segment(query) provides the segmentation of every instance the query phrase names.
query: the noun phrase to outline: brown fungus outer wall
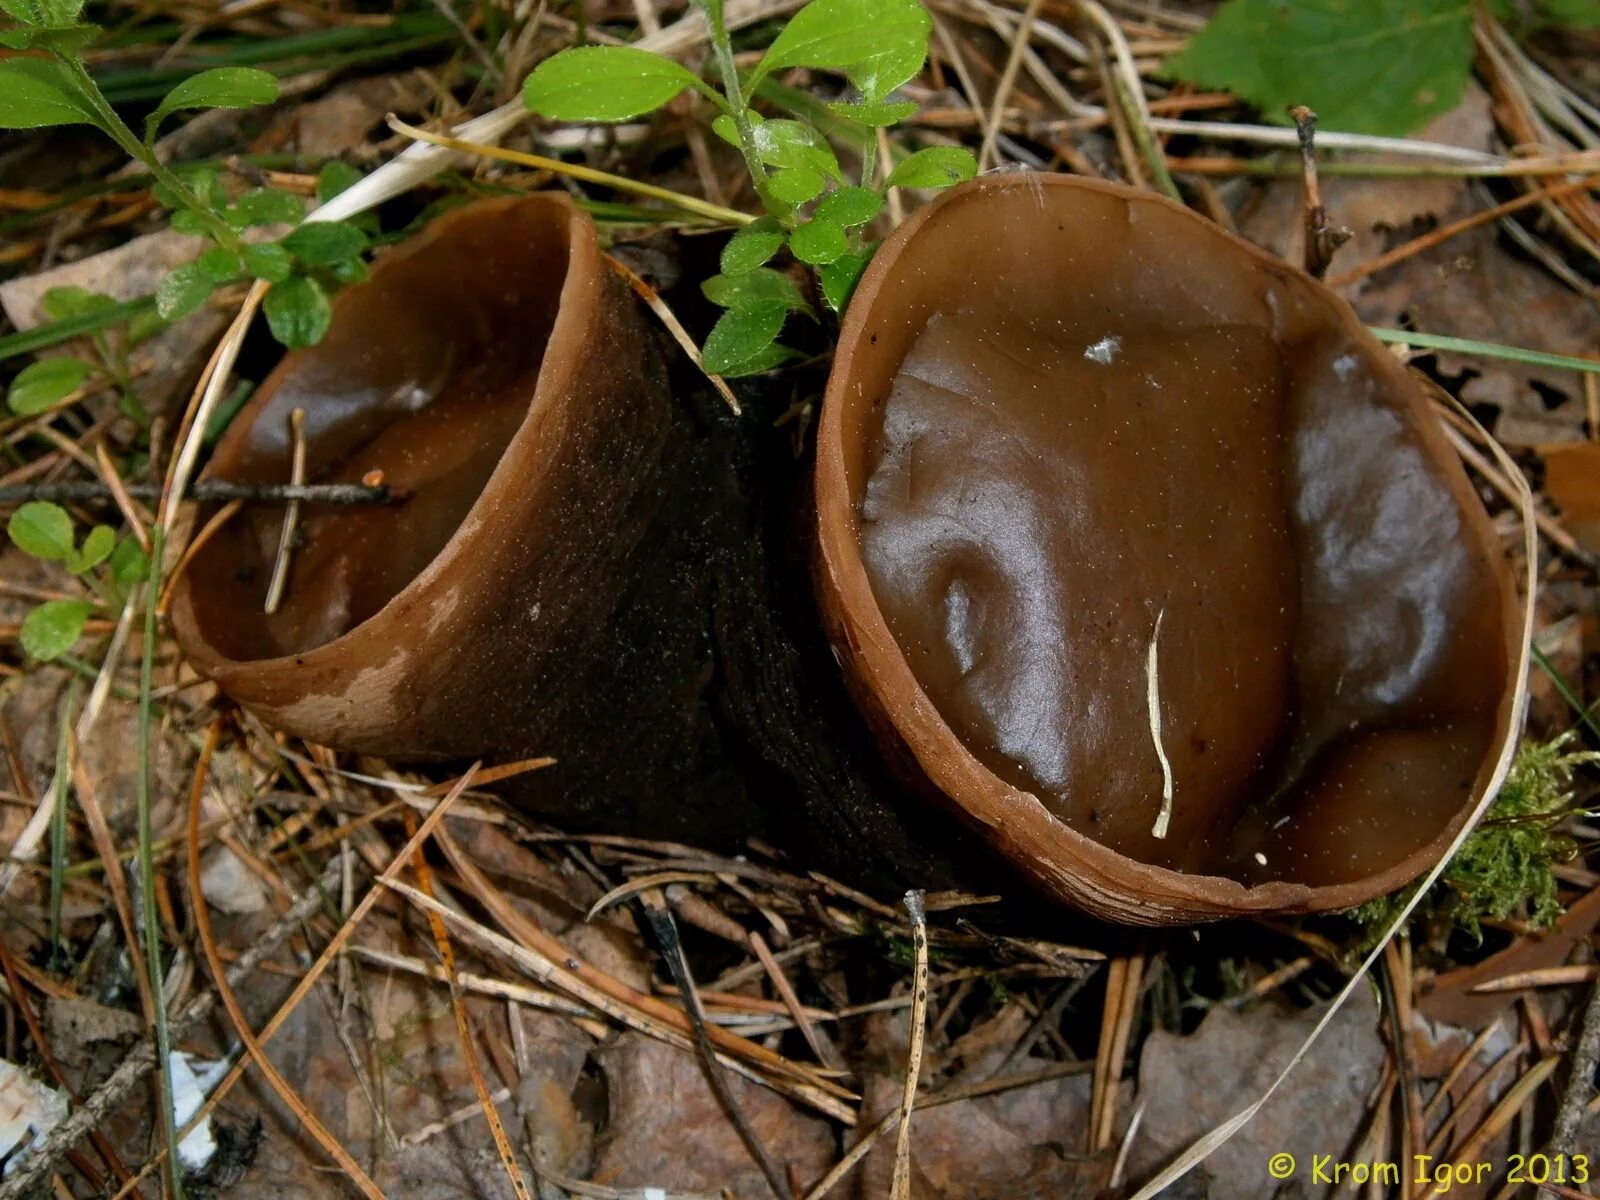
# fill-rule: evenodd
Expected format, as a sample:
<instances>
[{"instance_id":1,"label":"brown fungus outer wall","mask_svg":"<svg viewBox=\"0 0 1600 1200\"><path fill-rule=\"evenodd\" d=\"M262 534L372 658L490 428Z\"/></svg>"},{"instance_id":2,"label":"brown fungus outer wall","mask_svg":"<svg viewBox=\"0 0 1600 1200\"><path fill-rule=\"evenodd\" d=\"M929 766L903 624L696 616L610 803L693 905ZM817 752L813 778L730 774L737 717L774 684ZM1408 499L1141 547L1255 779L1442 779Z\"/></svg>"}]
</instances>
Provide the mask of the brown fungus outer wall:
<instances>
[{"instance_id":1,"label":"brown fungus outer wall","mask_svg":"<svg viewBox=\"0 0 1600 1200\"><path fill-rule=\"evenodd\" d=\"M511 785L520 806L590 825L629 826L661 836L707 831L707 814L684 802L701 770L695 747L703 737L705 583L695 577L697 521L692 423L672 393L659 347L633 296L604 264L593 222L559 194L478 201L439 218L422 234L380 256L369 279L334 298L332 328L322 344L286 356L230 426L206 471L229 480L284 482L289 476L289 413L305 409L309 482L354 481L373 468L412 497L400 505L305 509L283 604L274 616L261 611L284 517L281 506L246 506L196 555L176 589L172 613L179 644L197 668L270 726L321 744L405 762L557 756L557 765ZM744 829L750 817L735 804L709 817Z\"/></svg>"},{"instance_id":2,"label":"brown fungus outer wall","mask_svg":"<svg viewBox=\"0 0 1600 1200\"><path fill-rule=\"evenodd\" d=\"M1345 908L1404 884L1438 856L1480 797L1512 727L1517 635L1513 589L1491 525L1413 380L1327 288L1167 200L1115 185L1037 174L991 175L951 190L907 220L879 251L850 304L824 403L818 445L819 604L852 694L888 757L931 802L953 808L1046 893L1113 920L1163 925L1244 914ZM1147 652L1158 623L1161 741L1175 781L1169 834L1152 836L1163 784L1148 714Z\"/></svg>"}]
</instances>

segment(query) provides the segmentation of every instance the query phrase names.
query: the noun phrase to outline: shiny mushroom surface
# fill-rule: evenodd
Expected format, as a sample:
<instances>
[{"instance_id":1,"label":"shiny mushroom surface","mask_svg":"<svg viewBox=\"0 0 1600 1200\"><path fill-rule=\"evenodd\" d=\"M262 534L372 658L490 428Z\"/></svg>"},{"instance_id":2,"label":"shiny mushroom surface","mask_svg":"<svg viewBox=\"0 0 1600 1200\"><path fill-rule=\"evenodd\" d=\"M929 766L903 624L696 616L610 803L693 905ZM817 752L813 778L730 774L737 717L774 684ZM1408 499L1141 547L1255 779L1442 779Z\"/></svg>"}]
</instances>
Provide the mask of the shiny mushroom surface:
<instances>
[{"instance_id":1,"label":"shiny mushroom surface","mask_svg":"<svg viewBox=\"0 0 1600 1200\"><path fill-rule=\"evenodd\" d=\"M928 783L1047 892L1114 919L1160 924L1243 913L1341 908L1393 888L1420 872L1466 818L1513 729L1514 595L1494 530L1413 380L1327 288L1171 202L1115 185L1031 173L989 176L954 189L915 214L881 248L851 304L822 413L817 469L821 601L853 693L894 753L908 751Z\"/></svg>"}]
</instances>

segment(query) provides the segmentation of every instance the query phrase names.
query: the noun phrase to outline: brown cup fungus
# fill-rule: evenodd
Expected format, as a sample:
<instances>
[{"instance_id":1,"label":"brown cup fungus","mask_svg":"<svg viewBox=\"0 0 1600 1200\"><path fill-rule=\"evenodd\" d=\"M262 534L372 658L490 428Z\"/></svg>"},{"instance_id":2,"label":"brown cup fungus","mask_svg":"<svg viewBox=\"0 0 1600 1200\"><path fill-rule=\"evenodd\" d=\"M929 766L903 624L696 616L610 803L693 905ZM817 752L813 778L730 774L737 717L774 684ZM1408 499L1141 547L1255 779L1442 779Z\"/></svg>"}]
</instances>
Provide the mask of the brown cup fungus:
<instances>
[{"instance_id":1,"label":"brown cup fungus","mask_svg":"<svg viewBox=\"0 0 1600 1200\"><path fill-rule=\"evenodd\" d=\"M476 203L439 218L422 235L379 258L370 279L336 296L330 333L319 345L287 355L235 420L217 449L207 474L235 481L283 483L291 474L291 414L303 409L307 482L357 482L375 471L406 500L385 506L304 508L280 607L264 611L285 513L281 505L246 505L195 555L176 591L172 617L181 646L198 669L270 725L321 744L402 760L485 758L489 762L543 753L605 765L612 774L642 760L643 726L671 741L680 713L694 708L694 654L661 630L677 624L659 610L686 590L662 584L678 540L661 526L685 455L662 358L629 290L606 268L591 220L562 196L538 195ZM644 631L631 640L618 629L628 623Z\"/></svg>"},{"instance_id":2,"label":"brown cup fungus","mask_svg":"<svg viewBox=\"0 0 1600 1200\"><path fill-rule=\"evenodd\" d=\"M878 252L849 307L823 408L818 447L819 600L856 703L915 788L946 801L1046 893L1112 919L1148 924L1349 906L1404 884L1437 858L1485 790L1515 721L1516 601L1492 526L1412 379L1329 289L1167 200L1119 186L1039 174L1006 174L956 187L906 221Z\"/></svg>"}]
</instances>

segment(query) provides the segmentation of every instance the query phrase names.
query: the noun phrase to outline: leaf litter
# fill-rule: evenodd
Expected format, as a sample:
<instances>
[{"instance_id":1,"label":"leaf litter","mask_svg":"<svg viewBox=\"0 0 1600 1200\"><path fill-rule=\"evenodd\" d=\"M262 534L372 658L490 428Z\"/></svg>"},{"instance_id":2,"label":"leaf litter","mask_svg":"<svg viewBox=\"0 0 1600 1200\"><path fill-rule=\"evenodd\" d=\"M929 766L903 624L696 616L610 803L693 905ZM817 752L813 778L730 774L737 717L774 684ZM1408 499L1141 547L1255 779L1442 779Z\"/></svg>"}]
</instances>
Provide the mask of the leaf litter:
<instances>
[{"instance_id":1,"label":"leaf litter","mask_svg":"<svg viewBox=\"0 0 1600 1200\"><path fill-rule=\"evenodd\" d=\"M731 1088L744 1117L803 1196L856 1144L871 1146L833 1195L883 1196L893 1171L893 1132L868 1141L905 1088L910 934L896 908L792 872L780 856L749 850L770 877L751 885L699 850L526 835L500 826L488 808L447 822L505 903L563 947L553 973L532 974L530 945L483 908L468 913L506 941L474 940L461 953L470 1026L494 1100L540 1195L766 1195L766 1184L682 1032L633 997L681 1003L631 901L585 921L599 897L640 874L675 870L689 878L668 884L709 1021L739 1039ZM1107 956L1127 962L1127 934L1080 928L1038 952L985 935L982 907L931 916L932 992L918 1103L993 1081L1022 1080L995 1093L917 1109L911 1121L912 1195L934 1197L1123 1195L1199 1135L1253 1100L1326 1003L1353 932L1335 920L1156 943L1119 1028L1102 1031ZM1566 916L1541 936L1517 914L1488 928L1481 949L1419 922L1399 985L1416 1003L1408 1034L1362 992L1340 1014L1271 1105L1203 1167L1220 1195L1272 1195L1259 1163L1277 1149L1397 1151L1405 1105L1421 1101L1424 1133L1449 1145L1507 1145L1508 1127L1484 1128L1494 1106L1554 1048L1575 1042L1583 982L1482 993L1484 983L1594 962L1595 827L1574 813L1575 858L1557 867ZM415 907L394 895L379 902L338 961L270 1043L272 1061L357 1160L396 1198L510 1195L484 1128L433 940ZM348 855L342 879L240 994L258 1030L400 844L392 785L413 782L376 763L347 761L240 724L230 730L207 793L201 886L225 960L251 946L313 879L295 853ZM29 871L10 896L26 916L5 938L43 1020L47 1047L21 1041L30 1063L48 1048L63 1081L5 1063L35 1140L61 1120L62 1082L84 1097L103 1085L141 1032L131 961L105 914L106 890L74 821L62 908L76 969L50 967L48 872ZM1373 323L1592 357L1600 339L1595 303L1500 225L1435 245L1350 287L1356 307ZM1416 360L1486 418L1499 440L1539 458L1551 513L1593 550L1595 407L1574 374L1441 351ZM282 153L303 187L325 154L368 165L386 159L379 108L428 113L427 83L408 66L321 85L275 110L266 128L220 125L232 153ZM208 1118L217 1148L191 1190L305 1198L329 1194L326 1162L304 1137L295 1109L248 1077ZM125 299L147 294L184 253L153 215L131 222L132 238L92 227L93 200L59 230L70 260L44 270L40 251L0 291L14 329L36 328L43 291L66 282ZM1335 275L1505 196L1457 178L1358 179L1324 178L1323 201L1357 236L1334 260ZM157 750L157 853L171 888L161 911L179 945L187 929L177 813L212 693L179 669L166 642L156 649L166 692ZM14 798L40 795L55 769L59 703L78 667L32 667L11 656L3 683ZM1595 694L1594 573L1547 547L1540 627L1561 631L1562 670L1579 699ZM137 751L126 668L83 758L119 844L130 847ZM1298 184L1240 177L1217 187L1220 208L1247 235L1297 261ZM228 313L202 311L146 345L140 385L156 411L192 382ZM941 89L914 82L906 97L984 107L952 82L971 63L995 78L1012 48L955 6L936 6L965 62L937 61ZM1005 120L1000 158L1021 147L1115 175L1140 171L1107 125L1030 140L1030 122ZM1155 102L1177 99L1153 67L1190 29L1157 6L1111 5ZM1415 137L1487 153L1508 148L1484 90L1467 83L1465 97ZM101 1123L119 1165L137 1170L149 1157L152 1105L142 1089ZM38 591L69 591L72 579L9 550L0 562L8 624L17 625ZM1114 107L1094 73L1063 50L1047 7L1033 47L1073 95ZM418 195L416 208L470 191L540 182L512 168L467 167ZM843 1075L821 1062L747 937L759 931L809 1023L835 1048ZM232 1059L241 1049L225 1021L183 1040L192 1062ZM454 120L487 104L449 62L430 64L455 97L431 114ZM1052 92L1022 70L1011 105L1056 120ZM179 1005L209 987L192 954L177 957L169 984ZM615 986L601 1005L560 973L576 962ZM1091 1068L1112 1054L1108 1036L1126 1046L1125 1069L1096 1095ZM1556 694L1532 733L1547 740L1576 721ZM1547 251L1562 235L1544 208L1517 223ZM697 171L679 161L652 177L693 195L702 191ZM554 23L529 34L535 56L571 42ZM1097 1106L1112 1113L1110 1148L1089 1148ZM138 452L126 425L110 441L119 456ZM624 143L596 153L614 166L637 152ZM1576 807L1593 801L1593 778L1580 777ZM47 471L70 469L65 452L49 448ZM0 829L15 838L18 808L8 804ZM510 140L538 149L540 134L521 129ZM628 24L634 7L621 4L604 19ZM295 24L282 15L259 18L278 33ZM1407 1064L1406 1036L1427 1050Z\"/></svg>"}]
</instances>

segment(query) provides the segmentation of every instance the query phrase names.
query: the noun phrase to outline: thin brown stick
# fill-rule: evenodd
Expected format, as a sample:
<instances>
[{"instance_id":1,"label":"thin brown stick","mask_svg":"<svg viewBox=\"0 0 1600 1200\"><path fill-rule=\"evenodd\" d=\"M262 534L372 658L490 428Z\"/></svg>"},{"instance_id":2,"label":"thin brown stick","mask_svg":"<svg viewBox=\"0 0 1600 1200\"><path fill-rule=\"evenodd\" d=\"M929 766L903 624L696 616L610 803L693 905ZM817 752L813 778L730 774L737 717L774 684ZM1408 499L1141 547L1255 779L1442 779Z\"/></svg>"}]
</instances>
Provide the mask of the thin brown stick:
<instances>
[{"instance_id":1,"label":"thin brown stick","mask_svg":"<svg viewBox=\"0 0 1600 1200\"><path fill-rule=\"evenodd\" d=\"M705 370L700 349L653 286L611 255L604 255L608 265L654 313L669 333L736 416L743 412L736 396L721 376Z\"/></svg>"},{"instance_id":2,"label":"thin brown stick","mask_svg":"<svg viewBox=\"0 0 1600 1200\"><path fill-rule=\"evenodd\" d=\"M573 955L570 950L507 900L444 829L436 839L467 888L483 903L491 915L514 941L546 962L561 965L550 976L564 990L610 1014L620 1008L650 1019L651 1026L668 1026L686 1039L693 1034L684 1010L637 991ZM752 1065L764 1075L776 1075L837 1099L855 1100L854 1094L809 1069L732 1032L712 1026L708 1031L712 1043L722 1052ZM822 1109L832 1116L850 1123L849 1110L835 1104ZM821 1100L803 1089L797 1093L815 1107Z\"/></svg>"},{"instance_id":3,"label":"thin brown stick","mask_svg":"<svg viewBox=\"0 0 1600 1200\"><path fill-rule=\"evenodd\" d=\"M400 503L410 497L406 491L385 485L371 486L360 484L285 484L243 483L217 479L201 479L186 489L185 500L197 502L287 503L292 501L339 506L352 506ZM98 481L68 481L0 487L0 506L39 500L68 504L115 500L115 494L106 483ZM161 493L159 486L146 484L123 484L123 490L131 499L158 499Z\"/></svg>"},{"instance_id":4,"label":"thin brown stick","mask_svg":"<svg viewBox=\"0 0 1600 1200\"><path fill-rule=\"evenodd\" d=\"M1576 1149L1576 1138L1590 1098L1595 1092L1594 1080L1597 1068L1600 1064L1600 981L1592 989L1583 1016L1578 1040L1571 1054L1570 1074L1563 1094L1551 1137L1550 1152L1555 1155L1569 1153Z\"/></svg>"},{"instance_id":5,"label":"thin brown stick","mask_svg":"<svg viewBox=\"0 0 1600 1200\"><path fill-rule=\"evenodd\" d=\"M75 730L69 728L67 732L69 772L96 851L102 858L102 869L125 940L129 958L137 959L141 946L131 893L116 844L91 780L82 764ZM154 1005L161 1001L152 993L150 981L142 970L134 970L134 975L144 1017L147 1023L155 1020ZM150 936L159 936L153 931L147 931Z\"/></svg>"},{"instance_id":6,"label":"thin brown stick","mask_svg":"<svg viewBox=\"0 0 1600 1200\"><path fill-rule=\"evenodd\" d=\"M909 1200L911 1185L911 1115L915 1107L923 1049L929 987L929 951L923 891L913 889L905 894L904 903L909 919L913 940L914 962L913 990L906 1077L899 1110L900 1120L890 1200Z\"/></svg>"},{"instance_id":7,"label":"thin brown stick","mask_svg":"<svg viewBox=\"0 0 1600 1200\"><path fill-rule=\"evenodd\" d=\"M111 458L104 441L95 444L95 453L100 475L125 521L142 550L147 556L152 548L148 530L149 516L137 508Z\"/></svg>"},{"instance_id":8,"label":"thin brown stick","mask_svg":"<svg viewBox=\"0 0 1600 1200\"><path fill-rule=\"evenodd\" d=\"M205 783L220 734L220 722L212 721L196 765L190 797L186 836L188 876L196 931L219 998L247 1054L276 1093L364 1196L372 1200L385 1200L384 1194L269 1060L251 1030L251 1025L233 990L217 949L208 906L201 884L200 840L200 816Z\"/></svg>"},{"instance_id":9,"label":"thin brown stick","mask_svg":"<svg viewBox=\"0 0 1600 1200\"><path fill-rule=\"evenodd\" d=\"M443 922L436 912L428 910L427 918L446 976L455 1023L473 1086L513 1192L519 1200L533 1200L483 1075L459 977L453 946ZM435 899L431 872L423 855L417 855L412 864L420 891ZM414 836L419 825L413 811L406 809L405 823L408 834Z\"/></svg>"},{"instance_id":10,"label":"thin brown stick","mask_svg":"<svg viewBox=\"0 0 1600 1200\"><path fill-rule=\"evenodd\" d=\"M705 1076L722 1108L765 1177L770 1189L779 1200L792 1200L792 1193L784 1175L734 1097L710 1040L705 1014L670 910L660 892L640 896L642 909L660 947L672 977L679 990L692 1029L696 1053Z\"/></svg>"},{"instance_id":11,"label":"thin brown stick","mask_svg":"<svg viewBox=\"0 0 1600 1200\"><path fill-rule=\"evenodd\" d=\"M276 612L281 602L288 579L300 509L300 501L290 500L285 510L277 549L264 603L264 612L269 615ZM305 409L296 406L289 415L289 425L291 444L291 463L290 486L303 486L306 468Z\"/></svg>"},{"instance_id":12,"label":"thin brown stick","mask_svg":"<svg viewBox=\"0 0 1600 1200\"><path fill-rule=\"evenodd\" d=\"M1541 202L1590 188L1600 187L1600 182L1592 178L1583 178L1549 185L1430 231L1364 263L1326 280L1330 287L1342 287L1386 269L1470 230L1499 220Z\"/></svg>"},{"instance_id":13,"label":"thin brown stick","mask_svg":"<svg viewBox=\"0 0 1600 1200\"><path fill-rule=\"evenodd\" d=\"M108 1118L155 1064L156 1052L153 1036L146 1036L130 1050L103 1084L83 1104L30 1148L29 1154L16 1164L15 1172L0 1183L0 1200L25 1200L53 1172L70 1149ZM320 881L302 893L297 902L248 947L228 970L225 978L237 988L280 947L321 904L325 889L337 879L337 866L330 866ZM171 1031L174 1041L187 1036L209 1018L219 1000L215 992L209 990L194 998L173 1022ZM118 1195L125 1195L142 1179L158 1166L166 1151L161 1150Z\"/></svg>"},{"instance_id":14,"label":"thin brown stick","mask_svg":"<svg viewBox=\"0 0 1600 1200\"><path fill-rule=\"evenodd\" d=\"M1321 199L1315 150L1316 113L1304 105L1291 108L1290 113L1296 126L1302 163L1305 211L1303 262L1305 270L1318 280L1324 276L1335 252L1354 235L1350 229L1330 225L1327 210Z\"/></svg>"},{"instance_id":15,"label":"thin brown stick","mask_svg":"<svg viewBox=\"0 0 1600 1200\"><path fill-rule=\"evenodd\" d=\"M914 1106L916 1110L976 1099L1085 1073L1091 1067L1087 1061L1055 1064L1028 1075L1000 1077L920 1095ZM900 1126L903 1117L899 1107L894 1107L860 1138L832 1169L804 1196L802 1200L822 1200L867 1154L882 1137Z\"/></svg>"},{"instance_id":16,"label":"thin brown stick","mask_svg":"<svg viewBox=\"0 0 1600 1200\"><path fill-rule=\"evenodd\" d=\"M749 942L777 992L784 1006L814 1054L823 1065L833 1070L841 1070L844 1065L832 1043L825 1034L815 1028L783 970L759 932L753 930L749 935Z\"/></svg>"},{"instance_id":17,"label":"thin brown stick","mask_svg":"<svg viewBox=\"0 0 1600 1200\"><path fill-rule=\"evenodd\" d=\"M991 164L1006 105L1013 89L1031 36L1034 23L1044 0L1029 0L1015 31L1011 48L991 102L990 111L984 125L983 136L978 156L978 169L981 173Z\"/></svg>"}]
</instances>

